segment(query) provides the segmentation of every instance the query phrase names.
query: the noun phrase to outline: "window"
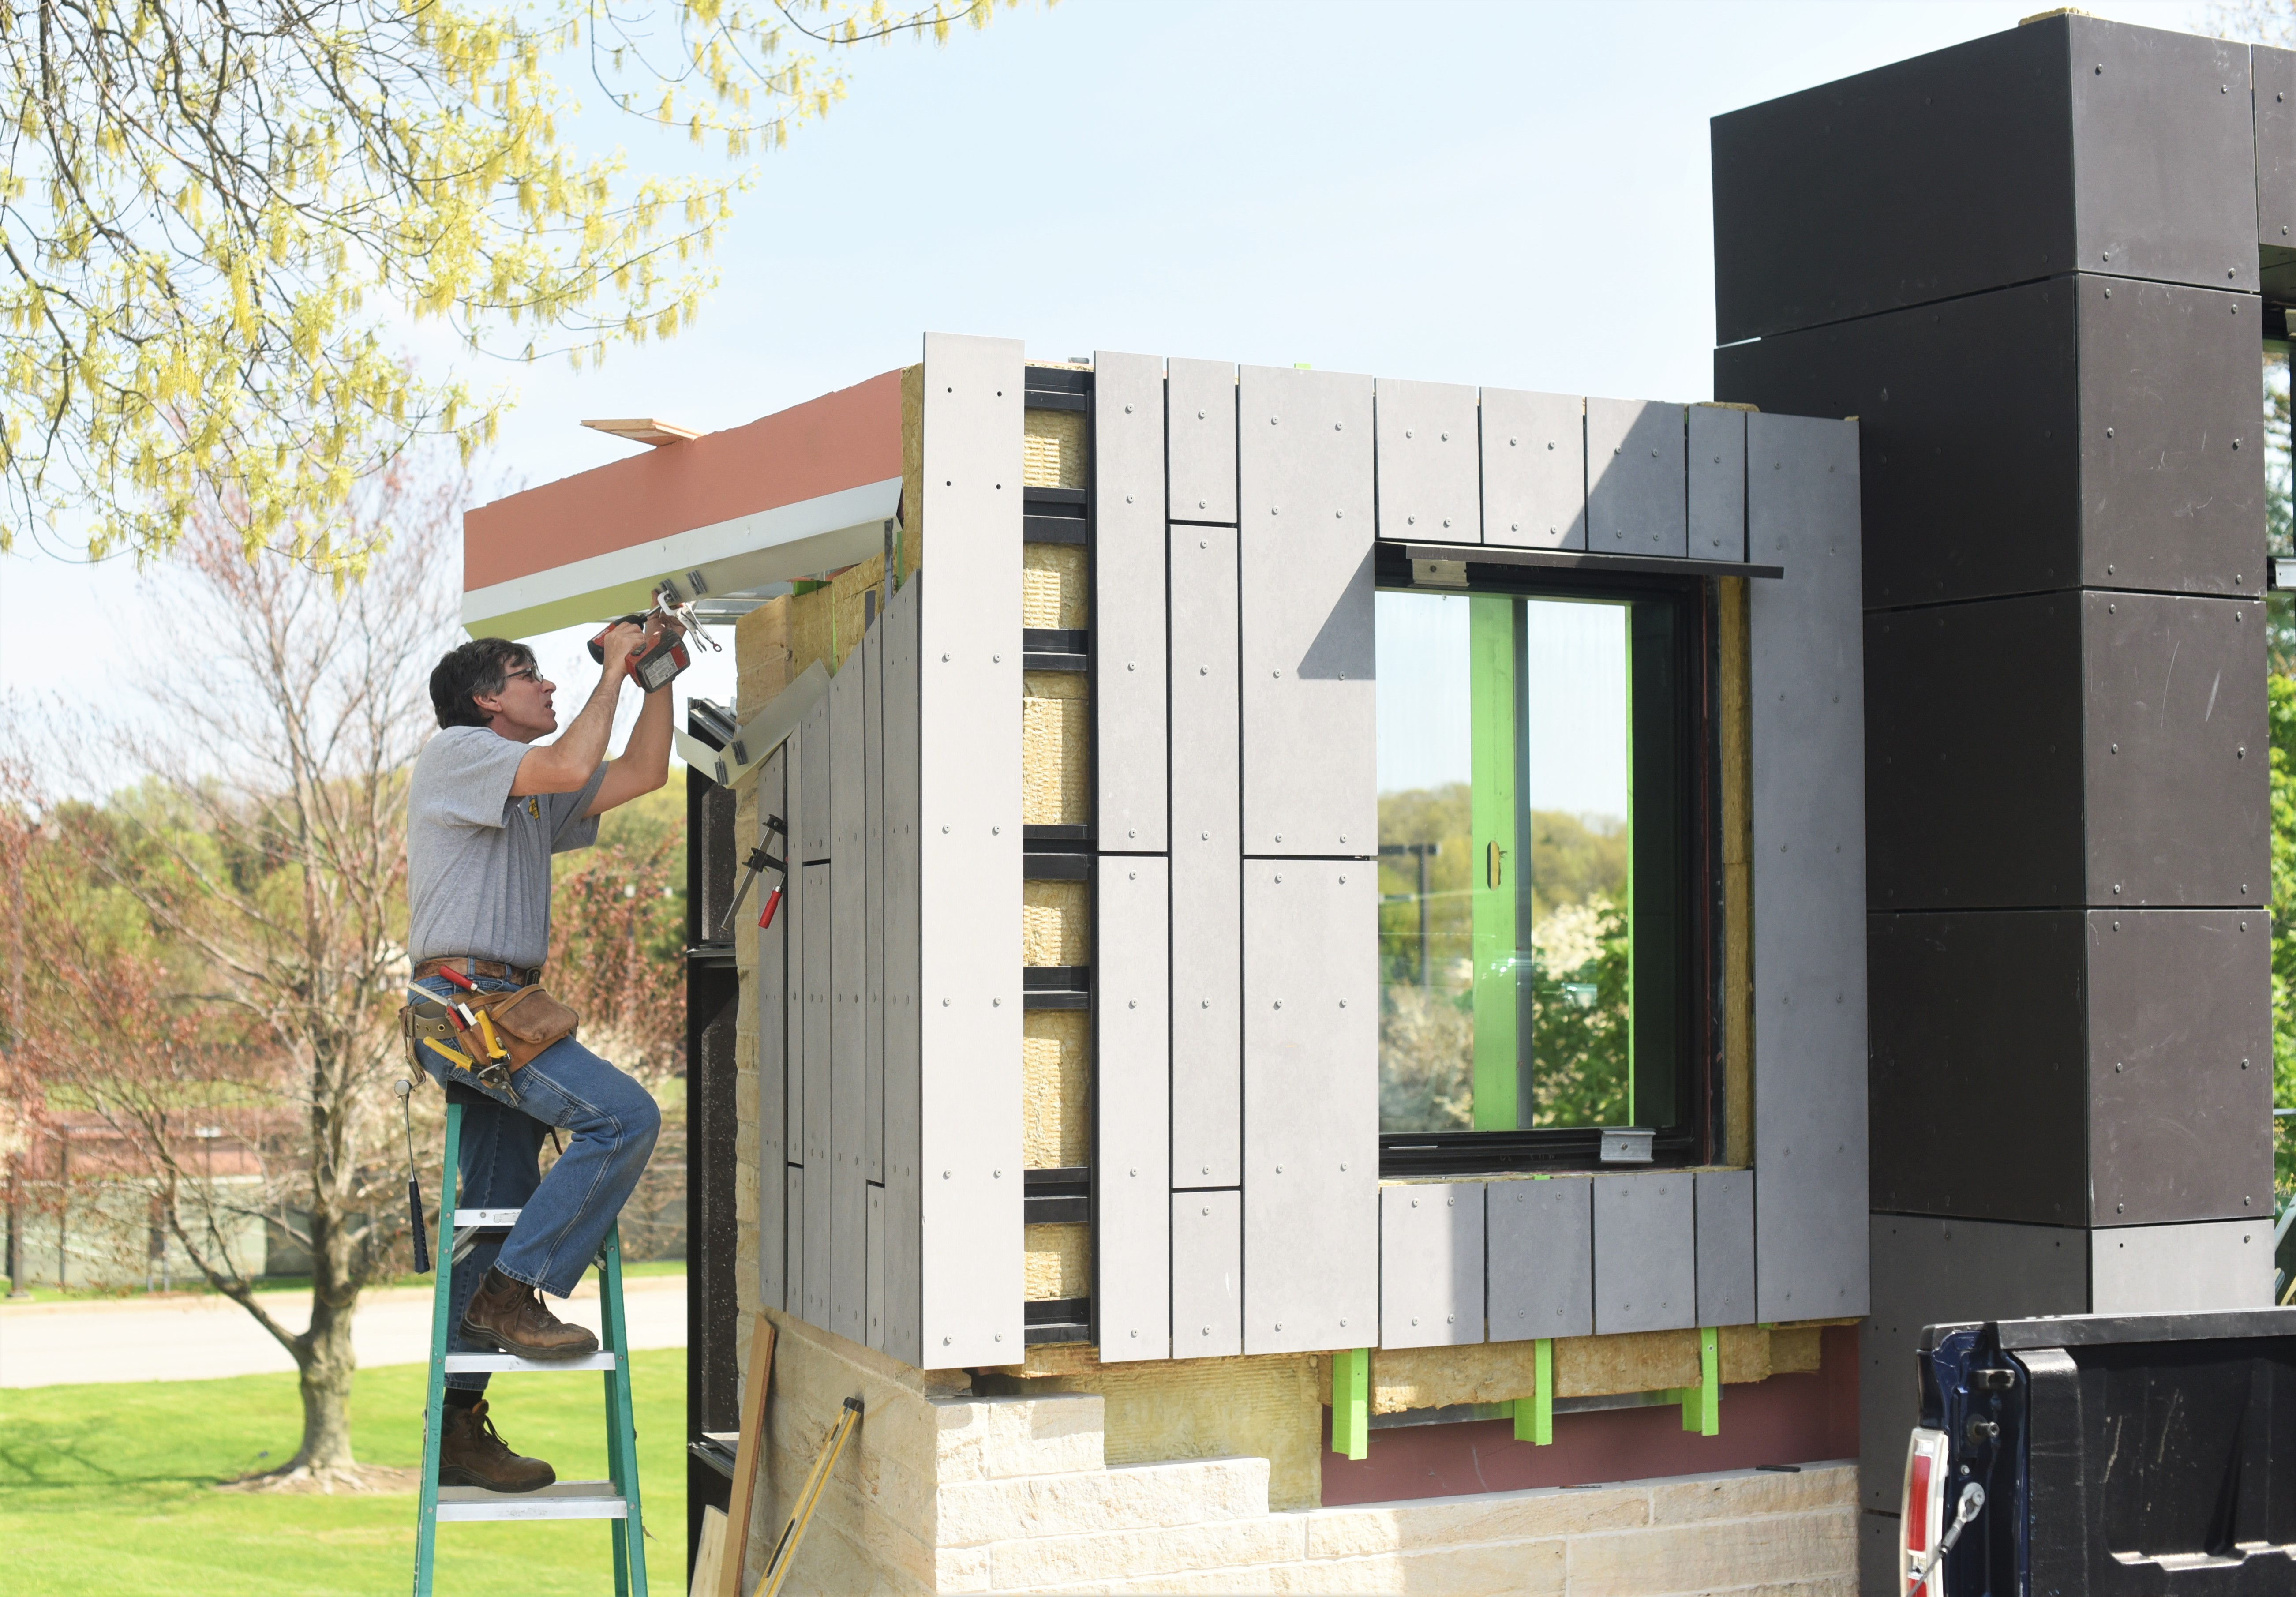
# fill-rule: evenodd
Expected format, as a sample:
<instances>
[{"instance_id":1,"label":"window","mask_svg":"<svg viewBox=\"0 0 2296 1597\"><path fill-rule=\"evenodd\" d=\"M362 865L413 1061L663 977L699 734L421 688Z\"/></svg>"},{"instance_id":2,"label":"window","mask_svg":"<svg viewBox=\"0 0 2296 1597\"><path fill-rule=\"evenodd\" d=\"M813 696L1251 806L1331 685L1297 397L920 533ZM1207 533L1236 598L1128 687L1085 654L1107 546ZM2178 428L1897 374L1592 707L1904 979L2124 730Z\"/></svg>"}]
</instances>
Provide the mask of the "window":
<instances>
[{"instance_id":1,"label":"window","mask_svg":"<svg viewBox=\"0 0 2296 1597\"><path fill-rule=\"evenodd\" d=\"M1696 1163L1707 1157L1702 1125L1716 1036L1705 939L1713 918L1708 809L1705 589L1700 579L1576 579L1577 574L1505 590L1385 589L1377 594L1382 1167L1388 1174L1595 1164L1604 1127L1650 1129L1658 1163Z\"/></svg>"}]
</instances>

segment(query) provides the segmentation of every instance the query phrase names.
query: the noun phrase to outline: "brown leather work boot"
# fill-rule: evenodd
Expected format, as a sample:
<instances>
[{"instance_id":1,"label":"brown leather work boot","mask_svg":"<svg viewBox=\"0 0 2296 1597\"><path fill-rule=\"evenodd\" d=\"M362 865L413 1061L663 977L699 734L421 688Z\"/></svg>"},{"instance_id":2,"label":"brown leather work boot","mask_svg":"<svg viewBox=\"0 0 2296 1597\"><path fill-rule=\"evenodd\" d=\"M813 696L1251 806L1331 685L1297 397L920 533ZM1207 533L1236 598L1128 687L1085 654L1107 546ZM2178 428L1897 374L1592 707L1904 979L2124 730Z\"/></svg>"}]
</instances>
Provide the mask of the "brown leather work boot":
<instances>
[{"instance_id":1,"label":"brown leather work boot","mask_svg":"<svg viewBox=\"0 0 2296 1597\"><path fill-rule=\"evenodd\" d=\"M441 1486L475 1486L503 1493L529 1493L552 1485L557 1480L553 1466L543 1461L517 1454L502 1440L488 1415L488 1403L482 1399L469 1408L447 1406L442 1436L439 1481Z\"/></svg>"},{"instance_id":2,"label":"brown leather work boot","mask_svg":"<svg viewBox=\"0 0 2296 1597\"><path fill-rule=\"evenodd\" d=\"M597 1338L586 1329L562 1322L549 1310L534 1289L490 1268L465 1313L461 1324L462 1334L471 1341L531 1359L552 1359L580 1356L597 1351Z\"/></svg>"}]
</instances>

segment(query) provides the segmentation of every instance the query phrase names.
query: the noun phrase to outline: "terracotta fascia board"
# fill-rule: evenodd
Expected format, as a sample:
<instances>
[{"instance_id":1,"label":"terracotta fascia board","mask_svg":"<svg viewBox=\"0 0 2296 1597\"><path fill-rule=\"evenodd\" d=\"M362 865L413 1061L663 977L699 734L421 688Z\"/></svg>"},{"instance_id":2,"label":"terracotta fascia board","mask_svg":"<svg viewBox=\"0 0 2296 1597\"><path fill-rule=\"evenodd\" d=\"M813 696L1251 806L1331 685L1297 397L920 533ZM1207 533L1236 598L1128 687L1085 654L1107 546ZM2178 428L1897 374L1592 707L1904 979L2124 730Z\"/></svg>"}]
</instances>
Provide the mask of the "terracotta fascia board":
<instances>
[{"instance_id":1,"label":"terracotta fascia board","mask_svg":"<svg viewBox=\"0 0 2296 1597\"><path fill-rule=\"evenodd\" d=\"M545 571L901 476L900 379L896 371L754 422L618 461L474 508L464 518L464 593L470 595Z\"/></svg>"},{"instance_id":2,"label":"terracotta fascia board","mask_svg":"<svg viewBox=\"0 0 2296 1597\"><path fill-rule=\"evenodd\" d=\"M462 623L473 636L527 637L563 627L647 608L654 586L667 577L686 590L688 572L703 572L710 594L745 591L852 564L883 549L886 526L898 511L903 481L898 473L886 479L562 563L464 594Z\"/></svg>"}]
</instances>

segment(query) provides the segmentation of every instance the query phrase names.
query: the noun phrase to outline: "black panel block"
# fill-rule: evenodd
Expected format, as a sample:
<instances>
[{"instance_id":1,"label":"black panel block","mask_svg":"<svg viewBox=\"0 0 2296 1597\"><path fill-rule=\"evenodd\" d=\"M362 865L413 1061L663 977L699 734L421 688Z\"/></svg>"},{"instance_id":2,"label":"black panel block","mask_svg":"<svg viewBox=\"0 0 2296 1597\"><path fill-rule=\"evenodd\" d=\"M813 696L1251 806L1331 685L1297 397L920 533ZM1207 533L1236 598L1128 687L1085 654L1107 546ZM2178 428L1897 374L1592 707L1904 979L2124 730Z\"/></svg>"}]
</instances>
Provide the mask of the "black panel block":
<instances>
[{"instance_id":1,"label":"black panel block","mask_svg":"<svg viewBox=\"0 0 2296 1597\"><path fill-rule=\"evenodd\" d=\"M1868 616L1866 640L1868 900L1875 910L2070 906L2084 903L2079 611L2077 595L2060 594Z\"/></svg>"},{"instance_id":2,"label":"black panel block","mask_svg":"<svg viewBox=\"0 0 2296 1597\"><path fill-rule=\"evenodd\" d=\"M2258 373L2260 305L2252 296L2078 275L1726 348L1716 355L1717 395L1782 412L1860 417L1866 603L1884 608L2087 586L2231 594L2257 592L2264 557L2264 495Z\"/></svg>"},{"instance_id":3,"label":"black panel block","mask_svg":"<svg viewBox=\"0 0 2296 1597\"><path fill-rule=\"evenodd\" d=\"M2089 882L2084 901L2094 905L2260 906L2269 899L2265 623L2261 601L2178 598L2161 594L2082 594L2087 776L2084 819Z\"/></svg>"},{"instance_id":4,"label":"black panel block","mask_svg":"<svg viewBox=\"0 0 2296 1597\"><path fill-rule=\"evenodd\" d=\"M2267 825L2262 617L2259 602L2109 593L2049 594L1869 616L1866 636L1869 901L1876 910L2164 905L2244 907L2265 902Z\"/></svg>"},{"instance_id":5,"label":"black panel block","mask_svg":"<svg viewBox=\"0 0 2296 1597\"><path fill-rule=\"evenodd\" d=\"M1872 1195L1876 1210L2060 1225L2144 1224L2254 1216L2270 1208L2268 952L2266 917L2243 911L2098 910L1882 914L1870 917Z\"/></svg>"},{"instance_id":6,"label":"black panel block","mask_svg":"<svg viewBox=\"0 0 2296 1597\"><path fill-rule=\"evenodd\" d=\"M2257 281L2255 166L2246 45L2083 18L2057 17L1718 118L1712 122L1718 340L1726 343L1970 294L2080 268L2166 282L2254 290Z\"/></svg>"},{"instance_id":7,"label":"black panel block","mask_svg":"<svg viewBox=\"0 0 2296 1597\"><path fill-rule=\"evenodd\" d=\"M2081 914L2069 912L1872 915L1868 928L1870 1016L1869 1112L1872 1208L1880 1210L2074 1226L2085 1221L2088 1168Z\"/></svg>"},{"instance_id":8,"label":"black panel block","mask_svg":"<svg viewBox=\"0 0 2296 1597\"><path fill-rule=\"evenodd\" d=\"M2259 45L2251 48L2251 79L2254 110L2258 225L2263 287L2268 296L2285 300L2296 286L2296 52Z\"/></svg>"},{"instance_id":9,"label":"black panel block","mask_svg":"<svg viewBox=\"0 0 2296 1597\"><path fill-rule=\"evenodd\" d=\"M2272 1200L2270 987L2267 917L2259 911L2091 911L2087 916L2090 1184L2096 1225L2149 1224L2268 1216Z\"/></svg>"}]
</instances>

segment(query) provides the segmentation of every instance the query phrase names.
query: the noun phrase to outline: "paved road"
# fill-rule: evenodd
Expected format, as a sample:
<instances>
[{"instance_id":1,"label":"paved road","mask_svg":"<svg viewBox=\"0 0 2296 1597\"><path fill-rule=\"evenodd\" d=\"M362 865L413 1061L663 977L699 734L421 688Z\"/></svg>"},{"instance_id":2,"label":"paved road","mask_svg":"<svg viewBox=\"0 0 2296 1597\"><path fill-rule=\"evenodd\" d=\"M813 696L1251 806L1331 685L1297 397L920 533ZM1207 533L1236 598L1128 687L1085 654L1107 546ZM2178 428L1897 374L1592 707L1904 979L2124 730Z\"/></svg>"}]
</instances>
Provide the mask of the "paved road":
<instances>
[{"instance_id":1,"label":"paved road","mask_svg":"<svg viewBox=\"0 0 2296 1597\"><path fill-rule=\"evenodd\" d=\"M294 1370L292 1359L242 1308L219 1297L166 1296L89 1302L0 1306L0 1388L152 1380L178 1380ZM361 1366L424 1362L428 1357L432 1293L429 1288L397 1288L364 1293L353 1328L354 1348ZM686 1278L682 1275L629 1277L624 1286L633 1349L685 1347ZM260 1299L274 1316L293 1331L308 1325L309 1293L264 1293ZM595 1278L586 1279L570 1303L553 1303L563 1319L599 1330Z\"/></svg>"}]
</instances>

